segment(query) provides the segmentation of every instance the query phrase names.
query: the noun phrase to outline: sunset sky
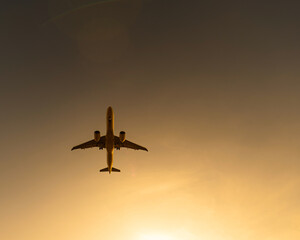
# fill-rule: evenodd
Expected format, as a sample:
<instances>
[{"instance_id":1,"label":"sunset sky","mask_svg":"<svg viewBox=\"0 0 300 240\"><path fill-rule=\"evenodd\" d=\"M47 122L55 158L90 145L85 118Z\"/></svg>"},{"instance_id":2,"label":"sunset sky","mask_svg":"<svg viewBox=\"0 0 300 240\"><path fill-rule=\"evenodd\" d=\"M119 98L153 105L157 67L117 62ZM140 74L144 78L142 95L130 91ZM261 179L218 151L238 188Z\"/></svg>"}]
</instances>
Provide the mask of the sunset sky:
<instances>
[{"instance_id":1,"label":"sunset sky","mask_svg":"<svg viewBox=\"0 0 300 240\"><path fill-rule=\"evenodd\" d=\"M0 14L0 145L0 238L4 240L256 240L300 240L300 3L296 1L237 1L113 0L109 1L77 0L12 0L1 3ZM71 151L71 147L92 139L94 130L106 133L105 114L108 106L112 106L115 114L115 134L125 130L127 139L148 148L149 152L123 149L115 152L114 167L121 169L121 173L99 173L99 169L106 168L106 152L93 149Z\"/></svg>"}]
</instances>

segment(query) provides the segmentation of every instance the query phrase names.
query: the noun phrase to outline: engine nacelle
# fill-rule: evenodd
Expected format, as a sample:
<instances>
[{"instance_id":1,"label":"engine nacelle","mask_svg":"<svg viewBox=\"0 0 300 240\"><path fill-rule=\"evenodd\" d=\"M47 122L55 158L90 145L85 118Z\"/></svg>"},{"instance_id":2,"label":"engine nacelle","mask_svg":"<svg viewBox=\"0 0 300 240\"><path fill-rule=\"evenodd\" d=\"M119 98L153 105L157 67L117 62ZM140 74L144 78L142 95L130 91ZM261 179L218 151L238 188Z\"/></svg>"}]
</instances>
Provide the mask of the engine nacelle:
<instances>
[{"instance_id":1,"label":"engine nacelle","mask_svg":"<svg viewBox=\"0 0 300 240\"><path fill-rule=\"evenodd\" d=\"M95 131L94 134L94 140L97 142L99 142L101 136L100 135L100 131Z\"/></svg>"},{"instance_id":2,"label":"engine nacelle","mask_svg":"<svg viewBox=\"0 0 300 240\"><path fill-rule=\"evenodd\" d=\"M125 137L126 133L123 131L121 131L119 137L120 141L123 143L125 141Z\"/></svg>"}]
</instances>

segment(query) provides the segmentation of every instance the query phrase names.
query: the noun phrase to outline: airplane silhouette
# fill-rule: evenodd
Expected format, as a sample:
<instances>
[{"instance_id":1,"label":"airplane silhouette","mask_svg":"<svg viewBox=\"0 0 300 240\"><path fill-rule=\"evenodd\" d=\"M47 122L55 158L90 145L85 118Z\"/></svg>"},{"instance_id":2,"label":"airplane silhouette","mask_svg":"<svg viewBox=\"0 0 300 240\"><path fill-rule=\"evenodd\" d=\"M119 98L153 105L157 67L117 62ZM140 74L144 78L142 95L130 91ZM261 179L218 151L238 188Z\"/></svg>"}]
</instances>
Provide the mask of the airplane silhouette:
<instances>
[{"instance_id":1,"label":"airplane silhouette","mask_svg":"<svg viewBox=\"0 0 300 240\"><path fill-rule=\"evenodd\" d=\"M109 167L100 170L100 172L109 172L109 174L112 172L120 172L120 170L112 167L113 163L113 157L114 149L120 150L121 147L130 148L136 150L141 150L148 151L147 148L141 146L127 140L125 138L126 133L123 131L120 132L119 137L114 135L114 113L112 107L108 107L106 117L106 124L107 128L106 132L106 136L100 136L100 132L95 130L94 135L94 139L93 139L89 141L73 147L72 150L79 149L83 149L97 147L101 150L106 147L107 153L107 166Z\"/></svg>"}]
</instances>

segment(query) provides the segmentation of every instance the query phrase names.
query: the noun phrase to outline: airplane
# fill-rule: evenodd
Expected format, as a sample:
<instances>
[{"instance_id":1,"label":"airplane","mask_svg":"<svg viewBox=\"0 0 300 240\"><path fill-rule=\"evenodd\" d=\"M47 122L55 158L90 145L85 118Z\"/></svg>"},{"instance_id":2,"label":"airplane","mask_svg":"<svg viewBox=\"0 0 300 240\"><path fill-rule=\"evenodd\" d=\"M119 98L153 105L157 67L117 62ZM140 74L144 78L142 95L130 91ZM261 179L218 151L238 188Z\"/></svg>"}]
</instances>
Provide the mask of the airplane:
<instances>
[{"instance_id":1,"label":"airplane","mask_svg":"<svg viewBox=\"0 0 300 240\"><path fill-rule=\"evenodd\" d=\"M110 175L112 171L113 172L120 172L120 170L112 167L113 163L113 157L114 149L120 150L122 147L129 148L136 150L141 150L148 151L147 148L141 146L129 141L125 139L125 132L123 131L120 132L119 136L114 136L114 113L112 107L108 107L106 117L106 126L107 128L106 132L106 136L100 136L100 131L94 131L94 139L89 141L73 147L70 151L77 149L83 149L97 147L101 150L106 147L107 153L107 168L100 169L100 172L109 172Z\"/></svg>"}]
</instances>

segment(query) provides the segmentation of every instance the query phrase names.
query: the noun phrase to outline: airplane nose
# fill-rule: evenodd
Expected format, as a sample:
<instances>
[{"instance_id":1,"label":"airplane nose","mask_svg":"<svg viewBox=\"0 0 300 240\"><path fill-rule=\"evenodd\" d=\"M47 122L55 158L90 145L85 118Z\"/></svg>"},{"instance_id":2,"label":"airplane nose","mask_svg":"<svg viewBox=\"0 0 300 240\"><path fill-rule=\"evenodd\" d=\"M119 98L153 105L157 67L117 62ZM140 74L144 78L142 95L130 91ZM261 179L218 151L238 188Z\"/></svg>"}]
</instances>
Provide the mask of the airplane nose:
<instances>
[{"instance_id":1,"label":"airplane nose","mask_svg":"<svg viewBox=\"0 0 300 240\"><path fill-rule=\"evenodd\" d=\"M113 111L111 106L110 105L107 109L107 114L110 115L111 115Z\"/></svg>"}]
</instances>

